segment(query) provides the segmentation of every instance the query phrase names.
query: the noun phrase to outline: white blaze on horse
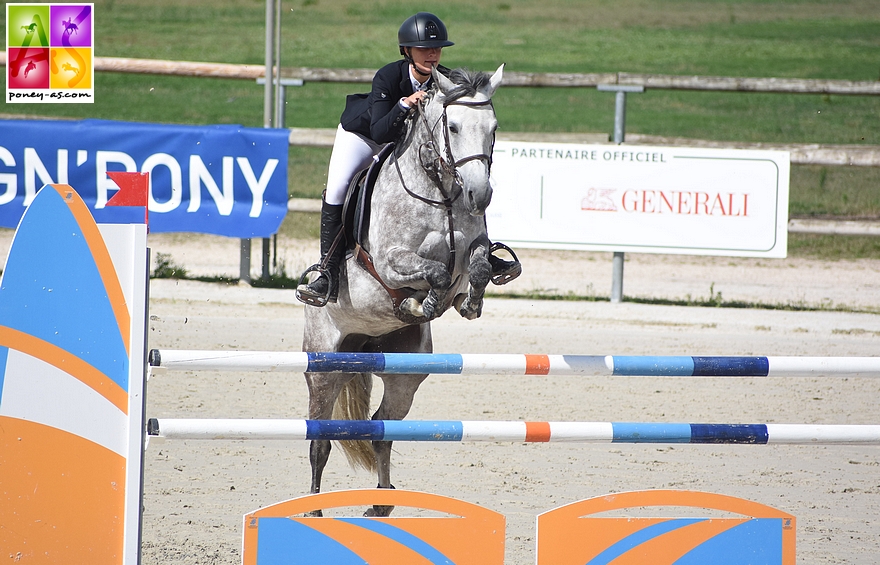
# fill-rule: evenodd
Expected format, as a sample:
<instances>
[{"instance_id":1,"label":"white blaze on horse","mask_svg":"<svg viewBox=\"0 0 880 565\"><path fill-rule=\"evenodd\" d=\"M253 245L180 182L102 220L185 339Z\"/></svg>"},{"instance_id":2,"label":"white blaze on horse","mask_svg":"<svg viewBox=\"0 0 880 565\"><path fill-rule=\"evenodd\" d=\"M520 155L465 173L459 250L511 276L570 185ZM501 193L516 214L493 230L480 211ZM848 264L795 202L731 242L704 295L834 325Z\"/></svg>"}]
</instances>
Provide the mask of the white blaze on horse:
<instances>
[{"instance_id":1,"label":"white blaze on horse","mask_svg":"<svg viewBox=\"0 0 880 565\"><path fill-rule=\"evenodd\" d=\"M489 176L497 121L491 99L502 80L503 65L492 75L456 69L447 77L434 70L434 88L416 114L410 117L407 132L380 169L370 198L361 198L356 213L347 212L349 238L354 245L341 267L337 301L323 307L305 306L304 352L433 352L430 322L453 306L466 319L476 319L481 313L485 288L490 281L490 246L484 214L493 194ZM339 419L369 420L371 373L305 373L310 395L309 418L316 420ZM378 375L384 382L384 395L372 420L402 420L410 410L414 395L428 374ZM377 472L379 488L392 488L390 476L391 441L340 442L351 463ZM320 492L322 474L331 450L331 441L311 441L312 493ZM373 507L367 515L388 515L391 507Z\"/></svg>"}]
</instances>

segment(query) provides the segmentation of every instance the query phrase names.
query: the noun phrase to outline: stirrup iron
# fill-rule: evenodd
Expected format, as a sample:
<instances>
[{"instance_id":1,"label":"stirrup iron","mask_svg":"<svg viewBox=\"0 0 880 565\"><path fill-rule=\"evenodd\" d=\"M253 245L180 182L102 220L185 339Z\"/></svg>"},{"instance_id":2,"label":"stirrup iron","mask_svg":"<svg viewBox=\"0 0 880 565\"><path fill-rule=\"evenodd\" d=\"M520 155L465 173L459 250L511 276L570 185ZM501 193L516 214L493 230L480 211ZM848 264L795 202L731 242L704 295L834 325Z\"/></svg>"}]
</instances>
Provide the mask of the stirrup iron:
<instances>
[{"instance_id":1,"label":"stirrup iron","mask_svg":"<svg viewBox=\"0 0 880 565\"><path fill-rule=\"evenodd\" d=\"M302 274L295 293L296 298L300 301L308 305L319 307L325 307L330 300L333 289L333 280L331 277L329 268L324 268L321 263L317 263L305 270ZM320 296L316 296L302 293L300 287L309 285L308 275L313 272L318 273L320 277L326 277L328 281L327 290L325 294Z\"/></svg>"},{"instance_id":2,"label":"stirrup iron","mask_svg":"<svg viewBox=\"0 0 880 565\"><path fill-rule=\"evenodd\" d=\"M503 285L508 283L520 276L522 272L522 267L515 253L511 248L504 244L499 242L493 242L489 250L489 255L493 255L497 251L502 250L510 254L512 258L511 265L504 271L498 273L491 276L491 282L496 285ZM501 258L496 256L497 260Z\"/></svg>"}]
</instances>

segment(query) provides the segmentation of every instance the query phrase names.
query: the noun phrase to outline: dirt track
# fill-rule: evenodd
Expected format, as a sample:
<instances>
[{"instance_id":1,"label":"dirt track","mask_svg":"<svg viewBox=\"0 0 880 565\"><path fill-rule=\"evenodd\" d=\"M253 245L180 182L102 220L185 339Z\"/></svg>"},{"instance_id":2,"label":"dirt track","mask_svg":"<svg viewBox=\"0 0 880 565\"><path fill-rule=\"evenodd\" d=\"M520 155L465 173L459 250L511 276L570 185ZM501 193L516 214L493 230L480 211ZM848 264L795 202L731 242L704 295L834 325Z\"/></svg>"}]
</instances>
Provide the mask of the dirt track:
<instances>
[{"instance_id":1,"label":"dirt track","mask_svg":"<svg viewBox=\"0 0 880 565\"><path fill-rule=\"evenodd\" d=\"M507 519L506 564L534 564L534 516L562 504L611 492L655 488L694 489L744 497L796 515L799 563L869 563L880 554L880 447L748 446L408 443L395 443L393 479L396 486L456 497L503 513ZM876 356L880 339L880 315L868 314L658 306L630 303L541 301L490 298L479 321L468 322L449 312L433 325L436 352ZM432 376L418 392L411 419L449 419L760 423L876 423L880 380L867 378L730 379ZM146 454L144 563L240 563L241 515L253 509L307 493L308 484L307 444L294 442L182 441L151 444ZM625 273L625 294L673 299L721 292L725 300L880 306L877 262L832 263L629 255ZM150 348L301 350L303 311L291 291L154 279L151 290ZM149 417L306 417L307 392L301 374L167 373L153 376L147 389ZM526 273L513 290L548 289L607 295L610 288L610 254L522 252ZM152 250L166 253L194 274L238 273L238 241L210 238L150 235ZM351 471L341 454L334 451L325 478L325 490L375 486L375 477ZM287 266L298 268L313 259L316 242L280 242Z\"/></svg>"}]
</instances>

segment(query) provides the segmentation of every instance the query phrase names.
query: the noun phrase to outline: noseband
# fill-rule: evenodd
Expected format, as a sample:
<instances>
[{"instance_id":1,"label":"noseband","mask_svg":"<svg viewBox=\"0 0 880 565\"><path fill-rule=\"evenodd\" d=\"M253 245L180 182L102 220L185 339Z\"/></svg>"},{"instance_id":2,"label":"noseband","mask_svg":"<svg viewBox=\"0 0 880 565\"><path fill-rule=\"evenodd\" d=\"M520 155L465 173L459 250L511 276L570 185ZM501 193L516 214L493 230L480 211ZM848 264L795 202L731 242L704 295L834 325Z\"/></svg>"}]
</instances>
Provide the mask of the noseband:
<instances>
[{"instance_id":1,"label":"noseband","mask_svg":"<svg viewBox=\"0 0 880 565\"><path fill-rule=\"evenodd\" d=\"M447 168L449 163L452 163L452 167L460 186L460 177L456 169L463 164L473 160L485 160L491 171L492 157L484 153L472 155L456 160L452 154L449 136L447 109L449 105L457 105L473 107L486 106L492 106L491 98L484 101L450 101L444 102L443 112L441 117L443 124L443 129L446 152L446 161L444 164Z\"/></svg>"}]
</instances>

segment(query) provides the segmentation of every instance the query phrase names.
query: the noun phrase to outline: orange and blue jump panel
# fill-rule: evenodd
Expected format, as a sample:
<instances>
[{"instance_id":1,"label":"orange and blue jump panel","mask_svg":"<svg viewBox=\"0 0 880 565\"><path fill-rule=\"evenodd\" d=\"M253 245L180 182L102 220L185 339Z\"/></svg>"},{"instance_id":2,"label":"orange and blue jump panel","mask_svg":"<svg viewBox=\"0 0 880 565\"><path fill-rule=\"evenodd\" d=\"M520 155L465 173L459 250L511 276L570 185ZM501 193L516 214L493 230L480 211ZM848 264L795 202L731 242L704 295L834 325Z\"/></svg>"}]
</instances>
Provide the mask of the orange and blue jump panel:
<instances>
[{"instance_id":1,"label":"orange and blue jump panel","mask_svg":"<svg viewBox=\"0 0 880 565\"><path fill-rule=\"evenodd\" d=\"M505 519L502 515L479 506L443 496L403 490L377 489L328 492L282 502L244 515L243 565L312 565L316 563L339 565L378 565L387 563L421 565L502 565L504 556ZM342 507L387 505L415 509L416 515L409 517L354 517ZM316 516L308 515L316 510L337 516ZM355 512L363 514L363 507Z\"/></svg>"},{"instance_id":2,"label":"orange and blue jump panel","mask_svg":"<svg viewBox=\"0 0 880 565\"><path fill-rule=\"evenodd\" d=\"M795 517L765 505L734 497L704 492L672 490L648 490L607 495L573 503L539 515L537 519L537 565L623 565L645 563L656 565L795 565ZM684 508L689 510L687 517L668 516ZM644 517L646 507L649 513L664 514L657 517Z\"/></svg>"}]
</instances>

